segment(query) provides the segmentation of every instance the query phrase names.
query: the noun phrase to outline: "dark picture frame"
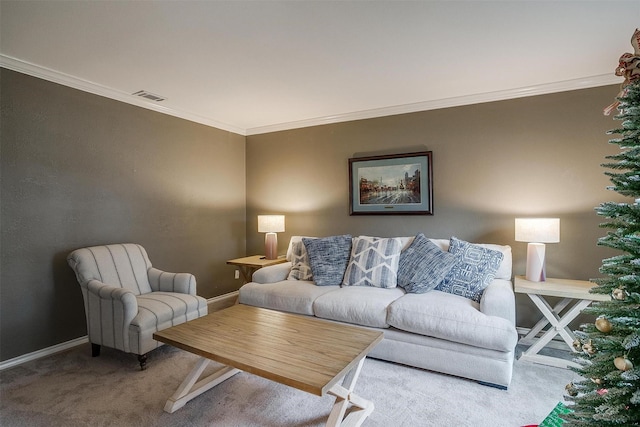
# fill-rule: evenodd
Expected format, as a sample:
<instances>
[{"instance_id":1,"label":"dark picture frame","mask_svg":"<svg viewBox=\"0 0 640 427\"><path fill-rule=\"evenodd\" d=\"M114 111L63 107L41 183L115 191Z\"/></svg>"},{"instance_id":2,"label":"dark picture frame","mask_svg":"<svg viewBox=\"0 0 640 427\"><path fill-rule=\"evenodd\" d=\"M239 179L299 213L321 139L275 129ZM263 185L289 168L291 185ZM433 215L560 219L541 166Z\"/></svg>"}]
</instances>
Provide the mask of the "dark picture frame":
<instances>
[{"instance_id":1,"label":"dark picture frame","mask_svg":"<svg viewBox=\"0 0 640 427\"><path fill-rule=\"evenodd\" d=\"M432 156L432 151L355 158L349 158L349 205L350 215L433 215Z\"/></svg>"}]
</instances>

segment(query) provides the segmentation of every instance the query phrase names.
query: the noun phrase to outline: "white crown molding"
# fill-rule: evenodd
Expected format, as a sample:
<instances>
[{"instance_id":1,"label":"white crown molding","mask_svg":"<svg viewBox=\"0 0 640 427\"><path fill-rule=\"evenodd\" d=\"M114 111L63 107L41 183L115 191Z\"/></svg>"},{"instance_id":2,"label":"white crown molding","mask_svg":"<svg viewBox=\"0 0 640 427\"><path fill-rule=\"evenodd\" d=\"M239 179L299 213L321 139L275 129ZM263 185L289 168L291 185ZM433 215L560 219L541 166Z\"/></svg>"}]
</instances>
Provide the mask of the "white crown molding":
<instances>
[{"instance_id":1,"label":"white crown molding","mask_svg":"<svg viewBox=\"0 0 640 427\"><path fill-rule=\"evenodd\" d=\"M246 129L223 123L192 113L173 109L149 102L126 93L63 73L2 54L0 54L0 66L49 81L130 104L217 128L244 136L248 136L294 129L329 124L425 111L533 96L623 83L621 78L611 74L601 75L527 87L428 101L361 111L257 127Z\"/></svg>"},{"instance_id":2,"label":"white crown molding","mask_svg":"<svg viewBox=\"0 0 640 427\"><path fill-rule=\"evenodd\" d=\"M0 66L15 71L80 90L126 103L209 126L241 135L246 137L246 130L235 126L223 123L192 113L165 107L161 105L146 101L143 99L121 91L63 73L2 54L0 54Z\"/></svg>"},{"instance_id":3,"label":"white crown molding","mask_svg":"<svg viewBox=\"0 0 640 427\"><path fill-rule=\"evenodd\" d=\"M583 89L622 83L622 79L612 74L601 75L578 79L514 89L483 93L416 103L381 108L311 119L278 124L246 129L247 136L321 125L395 115L482 103L520 98L539 95Z\"/></svg>"}]
</instances>

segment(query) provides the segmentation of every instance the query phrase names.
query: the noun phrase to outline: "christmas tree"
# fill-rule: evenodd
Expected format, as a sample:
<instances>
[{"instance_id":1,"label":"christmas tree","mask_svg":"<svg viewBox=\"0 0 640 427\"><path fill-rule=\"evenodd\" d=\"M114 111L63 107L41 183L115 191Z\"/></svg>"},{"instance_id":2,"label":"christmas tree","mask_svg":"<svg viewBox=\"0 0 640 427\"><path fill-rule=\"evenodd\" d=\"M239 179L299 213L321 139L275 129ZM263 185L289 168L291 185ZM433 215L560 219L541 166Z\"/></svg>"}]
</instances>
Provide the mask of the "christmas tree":
<instances>
[{"instance_id":1,"label":"christmas tree","mask_svg":"<svg viewBox=\"0 0 640 427\"><path fill-rule=\"evenodd\" d=\"M620 136L609 141L619 146L620 153L606 157L610 162L603 164L612 183L609 188L630 199L627 203L605 202L595 209L599 215L608 219L601 226L609 231L598 241L599 245L619 250L622 254L603 260L600 271L606 278L592 280L597 284L590 292L611 295L611 300L594 303L582 312L594 315L596 319L594 323L582 325L576 335L574 346L581 352L578 361L582 367L573 369L581 376L581 380L567 385L570 413L563 414L564 426L640 426L640 48L640 31L636 30L631 40L636 52L623 54L615 74L626 77L616 103L605 109L605 115L617 108L619 113L615 118L622 121L621 127L608 132Z\"/></svg>"}]
</instances>

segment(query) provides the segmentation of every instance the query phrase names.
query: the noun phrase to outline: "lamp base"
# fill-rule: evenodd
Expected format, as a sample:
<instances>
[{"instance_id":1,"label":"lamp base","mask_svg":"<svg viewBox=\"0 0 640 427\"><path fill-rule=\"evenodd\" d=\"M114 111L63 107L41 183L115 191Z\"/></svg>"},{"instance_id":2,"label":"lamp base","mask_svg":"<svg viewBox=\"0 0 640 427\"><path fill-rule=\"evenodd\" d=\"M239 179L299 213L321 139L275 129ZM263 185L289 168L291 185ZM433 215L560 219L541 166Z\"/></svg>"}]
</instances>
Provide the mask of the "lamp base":
<instances>
[{"instance_id":1,"label":"lamp base","mask_svg":"<svg viewBox=\"0 0 640 427\"><path fill-rule=\"evenodd\" d=\"M526 279L535 282L542 282L546 280L545 257L545 244L541 243L528 243L527 250Z\"/></svg>"},{"instance_id":2,"label":"lamp base","mask_svg":"<svg viewBox=\"0 0 640 427\"><path fill-rule=\"evenodd\" d=\"M265 259L269 260L273 260L277 258L277 234L274 232L267 232L265 235Z\"/></svg>"}]
</instances>

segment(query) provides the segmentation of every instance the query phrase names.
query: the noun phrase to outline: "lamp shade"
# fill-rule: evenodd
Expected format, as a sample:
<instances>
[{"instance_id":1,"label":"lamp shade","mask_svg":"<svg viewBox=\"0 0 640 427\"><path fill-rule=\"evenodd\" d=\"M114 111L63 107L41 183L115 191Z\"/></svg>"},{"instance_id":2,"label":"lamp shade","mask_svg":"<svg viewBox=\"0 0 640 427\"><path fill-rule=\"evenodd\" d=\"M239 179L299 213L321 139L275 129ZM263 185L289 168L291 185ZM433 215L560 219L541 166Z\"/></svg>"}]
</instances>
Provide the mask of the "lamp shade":
<instances>
[{"instance_id":1,"label":"lamp shade","mask_svg":"<svg viewBox=\"0 0 640 427\"><path fill-rule=\"evenodd\" d=\"M560 240L560 233L559 218L515 218L515 240L522 242L551 243L558 243Z\"/></svg>"},{"instance_id":2,"label":"lamp shade","mask_svg":"<svg viewBox=\"0 0 640 427\"><path fill-rule=\"evenodd\" d=\"M258 232L270 233L271 232L285 232L285 215L258 215Z\"/></svg>"}]
</instances>

